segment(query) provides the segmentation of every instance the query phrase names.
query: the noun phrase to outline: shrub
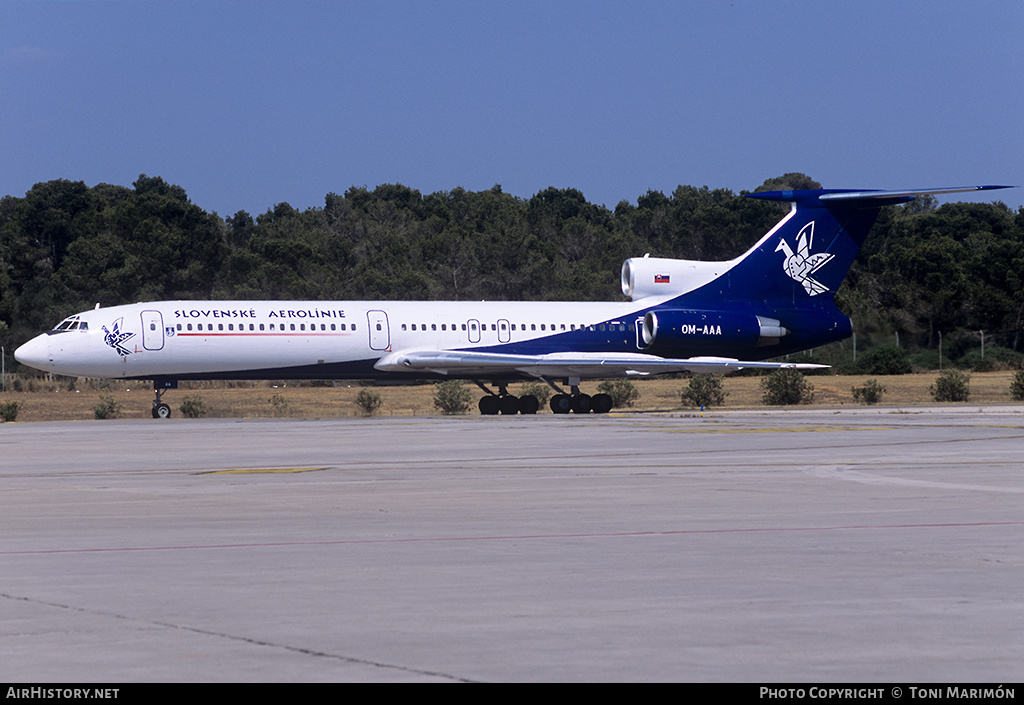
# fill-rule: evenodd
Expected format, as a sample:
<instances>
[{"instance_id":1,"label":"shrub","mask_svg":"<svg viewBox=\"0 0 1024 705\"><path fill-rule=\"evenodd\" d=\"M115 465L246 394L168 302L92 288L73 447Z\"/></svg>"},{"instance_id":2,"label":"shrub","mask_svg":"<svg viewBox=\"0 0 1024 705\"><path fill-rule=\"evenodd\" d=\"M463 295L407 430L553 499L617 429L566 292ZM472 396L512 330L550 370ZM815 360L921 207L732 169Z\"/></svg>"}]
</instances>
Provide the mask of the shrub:
<instances>
[{"instance_id":1,"label":"shrub","mask_svg":"<svg viewBox=\"0 0 1024 705\"><path fill-rule=\"evenodd\" d=\"M903 349L893 345L881 345L873 348L861 357L857 366L863 374L884 375L898 375L907 374L912 371L910 363Z\"/></svg>"},{"instance_id":2,"label":"shrub","mask_svg":"<svg viewBox=\"0 0 1024 705\"><path fill-rule=\"evenodd\" d=\"M951 402L967 401L969 396L969 383L970 375L956 369L947 369L942 371L933 384L929 386L929 391L935 401L940 402L944 401Z\"/></svg>"},{"instance_id":3,"label":"shrub","mask_svg":"<svg viewBox=\"0 0 1024 705\"><path fill-rule=\"evenodd\" d=\"M114 419L118 417L120 412L120 406L116 400L111 396L101 396L99 403L94 406L94 419L100 420Z\"/></svg>"},{"instance_id":4,"label":"shrub","mask_svg":"<svg viewBox=\"0 0 1024 705\"><path fill-rule=\"evenodd\" d=\"M433 401L435 407L439 409L443 414L450 415L464 414L469 410L472 399L471 393L460 380L447 380L437 383Z\"/></svg>"},{"instance_id":5,"label":"shrub","mask_svg":"<svg viewBox=\"0 0 1024 705\"><path fill-rule=\"evenodd\" d=\"M768 405L792 405L804 403L811 403L813 399L813 386L808 382L800 371L792 368L776 369L762 378L760 383L763 393L762 402Z\"/></svg>"},{"instance_id":6,"label":"shrub","mask_svg":"<svg viewBox=\"0 0 1024 705\"><path fill-rule=\"evenodd\" d=\"M521 389L520 396L526 396L531 395L538 399L540 407L546 406L550 395L550 388L545 384L537 382L531 382L524 385Z\"/></svg>"},{"instance_id":7,"label":"shrub","mask_svg":"<svg viewBox=\"0 0 1024 705\"><path fill-rule=\"evenodd\" d=\"M288 413L289 403L286 398L275 393L268 401L271 405L275 416L283 416Z\"/></svg>"},{"instance_id":8,"label":"shrub","mask_svg":"<svg viewBox=\"0 0 1024 705\"><path fill-rule=\"evenodd\" d=\"M1017 401L1024 401L1024 370L1018 370L1015 374L1011 382L1010 389L1011 398Z\"/></svg>"},{"instance_id":9,"label":"shrub","mask_svg":"<svg viewBox=\"0 0 1024 705\"><path fill-rule=\"evenodd\" d=\"M1023 356L1019 353L1007 348L993 346L986 348L983 359L980 349L972 349L959 358L956 365L962 369L968 368L976 372L995 371L1013 369L1021 369Z\"/></svg>"},{"instance_id":10,"label":"shrub","mask_svg":"<svg viewBox=\"0 0 1024 705\"><path fill-rule=\"evenodd\" d=\"M4 422L12 422L16 420L19 411L21 407L20 403L16 401L10 401L8 402L0 403L0 418Z\"/></svg>"},{"instance_id":11,"label":"shrub","mask_svg":"<svg viewBox=\"0 0 1024 705\"><path fill-rule=\"evenodd\" d=\"M597 388L599 393L607 394L612 398L613 408L632 407L634 402L640 399L640 393L633 382L625 379L617 379L615 380L607 380L600 383Z\"/></svg>"},{"instance_id":12,"label":"shrub","mask_svg":"<svg viewBox=\"0 0 1024 705\"><path fill-rule=\"evenodd\" d=\"M354 402L362 414L366 416L373 416L379 411L383 403L381 396L377 393L366 389L362 389L355 398Z\"/></svg>"},{"instance_id":13,"label":"shrub","mask_svg":"<svg viewBox=\"0 0 1024 705\"><path fill-rule=\"evenodd\" d=\"M681 401L684 406L709 407L724 404L726 394L723 390L723 383L721 377L717 375L697 375L690 379L688 386L681 391Z\"/></svg>"},{"instance_id":14,"label":"shrub","mask_svg":"<svg viewBox=\"0 0 1024 705\"><path fill-rule=\"evenodd\" d=\"M181 412L185 417L192 418L198 418L205 417L208 412L208 408L200 396L186 396L183 400L179 408Z\"/></svg>"},{"instance_id":15,"label":"shrub","mask_svg":"<svg viewBox=\"0 0 1024 705\"><path fill-rule=\"evenodd\" d=\"M862 403L870 405L878 403L886 390L884 386L880 385L875 379L869 379L863 386L851 388L854 399Z\"/></svg>"}]
</instances>

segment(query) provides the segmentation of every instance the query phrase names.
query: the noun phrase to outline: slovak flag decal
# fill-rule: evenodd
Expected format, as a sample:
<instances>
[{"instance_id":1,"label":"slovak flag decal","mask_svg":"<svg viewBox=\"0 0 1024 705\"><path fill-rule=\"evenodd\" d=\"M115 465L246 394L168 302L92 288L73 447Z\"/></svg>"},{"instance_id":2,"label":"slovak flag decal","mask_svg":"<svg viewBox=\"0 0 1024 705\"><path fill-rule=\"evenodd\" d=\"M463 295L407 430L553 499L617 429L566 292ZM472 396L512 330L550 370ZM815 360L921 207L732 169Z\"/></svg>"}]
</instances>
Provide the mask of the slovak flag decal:
<instances>
[{"instance_id":1,"label":"slovak flag decal","mask_svg":"<svg viewBox=\"0 0 1024 705\"><path fill-rule=\"evenodd\" d=\"M666 274L655 274L654 279L654 283L659 284L665 284L670 283L670 275Z\"/></svg>"}]
</instances>

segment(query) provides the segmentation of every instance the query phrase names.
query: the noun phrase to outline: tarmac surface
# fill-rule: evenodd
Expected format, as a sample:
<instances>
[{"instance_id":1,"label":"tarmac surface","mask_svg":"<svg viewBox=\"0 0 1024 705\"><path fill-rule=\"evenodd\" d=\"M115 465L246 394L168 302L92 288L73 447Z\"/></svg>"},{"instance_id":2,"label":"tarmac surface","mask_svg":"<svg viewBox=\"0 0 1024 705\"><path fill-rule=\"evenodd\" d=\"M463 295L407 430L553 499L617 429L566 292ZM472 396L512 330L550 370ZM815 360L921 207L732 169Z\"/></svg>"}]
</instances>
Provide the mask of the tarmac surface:
<instances>
[{"instance_id":1,"label":"tarmac surface","mask_svg":"<svg viewBox=\"0 0 1024 705\"><path fill-rule=\"evenodd\" d=\"M269 681L505 681L1020 682L1024 672L1024 407L922 409L780 410L705 414L292 420L167 420L2 424L0 432L0 682Z\"/></svg>"}]
</instances>

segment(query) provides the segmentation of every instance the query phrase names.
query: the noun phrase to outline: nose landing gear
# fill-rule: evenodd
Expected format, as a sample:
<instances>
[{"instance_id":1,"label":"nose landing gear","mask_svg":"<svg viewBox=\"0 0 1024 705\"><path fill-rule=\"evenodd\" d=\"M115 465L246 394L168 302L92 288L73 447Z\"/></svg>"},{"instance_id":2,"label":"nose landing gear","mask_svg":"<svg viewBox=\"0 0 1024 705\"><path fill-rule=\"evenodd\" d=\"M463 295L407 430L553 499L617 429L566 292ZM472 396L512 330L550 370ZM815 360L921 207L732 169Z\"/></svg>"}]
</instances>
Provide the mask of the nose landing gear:
<instances>
[{"instance_id":1,"label":"nose landing gear","mask_svg":"<svg viewBox=\"0 0 1024 705\"><path fill-rule=\"evenodd\" d=\"M162 402L162 394L169 389L177 389L177 380L162 380L158 379L154 381L155 398L152 407L152 417L155 419L165 419L171 417L171 407L167 404Z\"/></svg>"}]
</instances>

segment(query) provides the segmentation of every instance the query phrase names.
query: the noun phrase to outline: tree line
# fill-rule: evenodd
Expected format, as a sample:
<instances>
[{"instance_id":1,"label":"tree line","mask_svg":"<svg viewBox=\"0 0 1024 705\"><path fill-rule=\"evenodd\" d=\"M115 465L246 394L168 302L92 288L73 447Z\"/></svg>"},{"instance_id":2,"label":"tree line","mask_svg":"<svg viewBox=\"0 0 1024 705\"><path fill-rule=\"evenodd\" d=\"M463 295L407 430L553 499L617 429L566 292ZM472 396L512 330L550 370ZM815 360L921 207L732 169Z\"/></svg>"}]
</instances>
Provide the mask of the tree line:
<instances>
[{"instance_id":1,"label":"tree line","mask_svg":"<svg viewBox=\"0 0 1024 705\"><path fill-rule=\"evenodd\" d=\"M641 255L712 260L730 259L746 250L784 215L786 206L742 197L729 190L679 185L669 196L654 190L610 209L589 203L578 189L548 188L525 200L502 192L500 185L477 193L460 188L426 195L400 184L350 188L342 195L328 193L322 207L298 210L283 202L254 217L243 210L225 218L193 205L183 188L143 174L131 187L58 180L37 184L23 197L0 198L0 342L9 350L77 310L146 300L218 299L621 300L618 272L623 260ZM899 334L903 346L934 347L940 334L983 330L998 344L1020 352L1024 339L1024 207L1015 213L1002 204L951 203L940 207L927 196L910 204L885 208L836 298L865 345ZM757 190L821 187L805 174L790 174L767 180Z\"/></svg>"}]
</instances>

